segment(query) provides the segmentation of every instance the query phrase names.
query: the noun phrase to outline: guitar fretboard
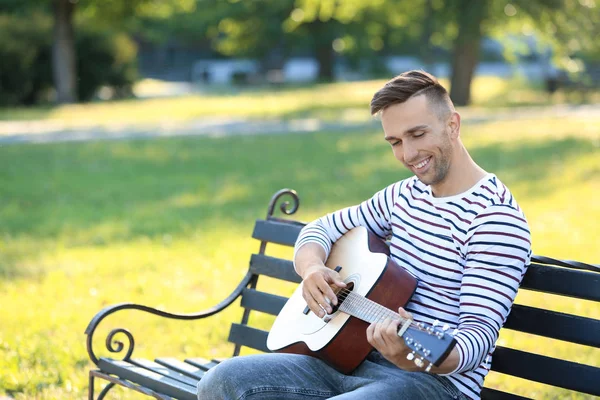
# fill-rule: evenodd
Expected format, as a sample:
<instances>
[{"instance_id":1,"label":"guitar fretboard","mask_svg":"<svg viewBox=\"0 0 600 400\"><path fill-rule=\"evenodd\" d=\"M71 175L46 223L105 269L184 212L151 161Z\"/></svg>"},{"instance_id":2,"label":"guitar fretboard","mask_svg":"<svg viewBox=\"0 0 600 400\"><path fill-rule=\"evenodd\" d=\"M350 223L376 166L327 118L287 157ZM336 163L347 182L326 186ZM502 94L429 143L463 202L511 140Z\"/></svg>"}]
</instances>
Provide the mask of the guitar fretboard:
<instances>
[{"instance_id":1,"label":"guitar fretboard","mask_svg":"<svg viewBox=\"0 0 600 400\"><path fill-rule=\"evenodd\" d=\"M397 313L373 301L351 291L348 291L339 308L339 310L364 321L370 323L381 321L387 318L399 320L403 323L406 320Z\"/></svg>"}]
</instances>

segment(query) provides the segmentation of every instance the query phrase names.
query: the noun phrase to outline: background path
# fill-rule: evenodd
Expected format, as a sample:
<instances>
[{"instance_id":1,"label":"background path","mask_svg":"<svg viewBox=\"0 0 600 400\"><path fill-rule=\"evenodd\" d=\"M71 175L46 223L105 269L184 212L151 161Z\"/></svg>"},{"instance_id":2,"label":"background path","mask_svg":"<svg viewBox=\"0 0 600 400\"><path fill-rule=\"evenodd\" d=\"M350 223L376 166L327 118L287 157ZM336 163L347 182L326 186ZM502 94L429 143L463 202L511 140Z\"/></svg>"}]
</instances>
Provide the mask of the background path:
<instances>
[{"instance_id":1,"label":"background path","mask_svg":"<svg viewBox=\"0 0 600 400\"><path fill-rule=\"evenodd\" d=\"M205 136L216 137L232 135L276 134L367 129L377 129L381 124L375 118L357 122L322 120L311 118L287 120L280 119L268 120L261 120L242 118L215 117L195 120L131 125L120 123L96 125L68 126L63 122L50 120L24 121L0 121L0 145L20 143L43 143L77 141L133 139L140 138L186 136ZM527 120L556 117L600 118L600 104L588 105L556 105L544 107L528 107L497 109L458 109L462 117L462 123L466 125L479 123L514 119Z\"/></svg>"}]
</instances>

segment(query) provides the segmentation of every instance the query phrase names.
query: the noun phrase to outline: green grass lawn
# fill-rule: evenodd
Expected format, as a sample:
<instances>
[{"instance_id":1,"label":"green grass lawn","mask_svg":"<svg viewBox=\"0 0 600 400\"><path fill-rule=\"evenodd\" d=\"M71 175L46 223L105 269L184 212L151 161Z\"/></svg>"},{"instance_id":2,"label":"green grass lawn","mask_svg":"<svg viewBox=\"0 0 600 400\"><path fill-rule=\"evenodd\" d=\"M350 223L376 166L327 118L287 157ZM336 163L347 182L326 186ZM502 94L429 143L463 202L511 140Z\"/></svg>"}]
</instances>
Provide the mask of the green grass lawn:
<instances>
[{"instance_id":1,"label":"green grass lawn","mask_svg":"<svg viewBox=\"0 0 600 400\"><path fill-rule=\"evenodd\" d=\"M123 124L144 125L159 123L166 124L200 118L279 118L283 119L312 118L335 121L341 120L364 121L370 118L368 105L373 94L385 81L379 80L357 82L345 82L304 87L260 88L241 88L232 93L231 89L221 91L213 89L196 94L177 97L140 100L136 99L50 107L18 108L0 108L0 120L42 120L68 127ZM584 97L557 92L554 96L549 96L540 86L520 78L510 80L494 77L477 77L473 83L473 107L493 107L543 106L551 104L570 102L592 102L600 100L600 93L592 93ZM449 88L448 80L441 80L442 84Z\"/></svg>"},{"instance_id":2,"label":"green grass lawn","mask_svg":"<svg viewBox=\"0 0 600 400\"><path fill-rule=\"evenodd\" d=\"M85 398L87 387L87 371L91 366L86 353L84 330L91 317L105 305L122 302L138 302L176 312L195 312L215 304L229 293L245 274L250 254L258 250L258 243L249 238L255 218L264 217L269 197L282 187L296 188L302 199L298 218L307 221L333 209L357 203L389 183L409 176L393 157L379 130L368 131L216 138L182 138L112 142L0 146L0 392L21 399ZM478 163L508 184L525 211L531 226L535 254L599 263L598 230L600 179L600 119L550 118L545 120L486 123L463 126L463 138ZM135 356L158 355L220 357L229 355L233 348L225 343L230 320L240 318L239 310L235 308L205 322L165 322L151 316L124 313L106 322L97 333L97 350L110 327L128 325L137 339ZM549 355L600 366L600 352L596 349L504 332L499 340ZM536 398L569 398L564 391L491 374L488 380L491 385ZM583 301L568 301L522 291L518 297L548 307L600 319L599 305ZM114 388L117 398L146 398Z\"/></svg>"}]
</instances>

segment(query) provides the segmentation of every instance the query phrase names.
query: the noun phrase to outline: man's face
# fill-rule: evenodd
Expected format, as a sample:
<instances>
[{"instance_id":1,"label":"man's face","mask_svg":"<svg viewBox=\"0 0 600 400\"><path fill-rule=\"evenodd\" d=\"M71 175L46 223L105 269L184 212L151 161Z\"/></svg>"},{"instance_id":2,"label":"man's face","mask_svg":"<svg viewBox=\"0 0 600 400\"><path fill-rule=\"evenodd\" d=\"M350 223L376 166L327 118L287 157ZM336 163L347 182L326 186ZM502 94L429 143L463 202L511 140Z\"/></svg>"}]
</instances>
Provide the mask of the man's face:
<instances>
[{"instance_id":1,"label":"man's face","mask_svg":"<svg viewBox=\"0 0 600 400\"><path fill-rule=\"evenodd\" d=\"M419 180L425 184L434 186L444 181L450 168L454 148L450 133L450 128L446 121L442 121L429 104L425 95L420 95L400 104L392 105L384 110L381 117L386 140L392 147L395 157L416 175Z\"/></svg>"}]
</instances>

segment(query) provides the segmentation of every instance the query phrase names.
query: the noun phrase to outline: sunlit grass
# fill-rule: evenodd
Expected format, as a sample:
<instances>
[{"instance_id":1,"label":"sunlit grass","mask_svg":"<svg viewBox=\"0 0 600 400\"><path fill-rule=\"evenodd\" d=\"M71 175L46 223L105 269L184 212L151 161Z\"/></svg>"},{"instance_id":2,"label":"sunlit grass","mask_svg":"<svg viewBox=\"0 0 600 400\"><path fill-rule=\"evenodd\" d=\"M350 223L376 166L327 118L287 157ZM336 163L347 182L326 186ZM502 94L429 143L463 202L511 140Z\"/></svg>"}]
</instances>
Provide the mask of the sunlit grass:
<instances>
[{"instance_id":1,"label":"sunlit grass","mask_svg":"<svg viewBox=\"0 0 600 400\"><path fill-rule=\"evenodd\" d=\"M50 107L0 109L0 120L42 120L60 127L74 127L86 125L112 126L124 124L131 124L148 126L159 123L168 126L174 123L202 118L259 118L280 118L284 119L303 118L316 118L333 121L345 120L354 121L365 121L370 118L368 105L374 92L384 84L384 79L358 82L346 82L315 85L304 87L261 88L218 91L214 90L174 97L137 100L136 99ZM541 88L521 78L507 79L484 76L475 79L473 85L473 107L510 107L526 105L543 105L583 101L592 102L600 99L597 93L581 98L560 92L551 97ZM449 88L448 79L441 82Z\"/></svg>"},{"instance_id":2,"label":"sunlit grass","mask_svg":"<svg viewBox=\"0 0 600 400\"><path fill-rule=\"evenodd\" d=\"M170 139L47 145L13 145L0 148L0 391L20 399L82 398L86 397L88 361L83 332L91 317L105 305L132 301L178 312L194 312L215 304L229 294L246 272L250 254L258 250L258 243L250 238L254 219L264 217L269 197L282 186L297 189L302 199L298 218L307 221L330 210L360 201L391 182L409 176L393 158L379 131L363 131L246 137ZM598 263L600 259L597 224L600 208L597 195L600 191L600 146L599 119L553 118L464 125L462 136L481 166L496 173L512 190L526 214L532 229L534 253ZM142 313L124 313L106 322L96 334L96 349L101 349L109 328L126 325L136 335L136 356L224 357L233 351L226 341L229 323L242 317L238 306L220 315L201 322L168 322ZM504 331L500 342L549 355L600 366L599 350ZM519 301L600 319L599 305L581 301L564 301L555 297L522 292ZM569 397L561 390L492 374L488 384L511 392L544 399ZM256 313L251 321L267 328L272 318ZM261 287L279 287L289 295L292 287L262 280ZM141 398L145 397L115 389L115 398ZM270 252L289 254L289 249L269 248Z\"/></svg>"}]
</instances>

